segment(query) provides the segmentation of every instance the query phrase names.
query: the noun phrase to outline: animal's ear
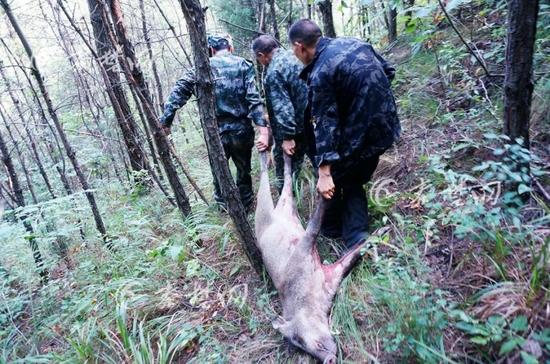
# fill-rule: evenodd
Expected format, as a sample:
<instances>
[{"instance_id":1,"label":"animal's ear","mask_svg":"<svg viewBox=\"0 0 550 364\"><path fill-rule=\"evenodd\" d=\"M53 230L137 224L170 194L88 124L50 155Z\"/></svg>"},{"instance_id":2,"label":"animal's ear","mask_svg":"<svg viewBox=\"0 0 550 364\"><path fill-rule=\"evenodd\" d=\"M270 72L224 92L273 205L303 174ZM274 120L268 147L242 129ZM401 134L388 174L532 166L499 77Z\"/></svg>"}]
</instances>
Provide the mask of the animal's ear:
<instances>
[{"instance_id":1,"label":"animal's ear","mask_svg":"<svg viewBox=\"0 0 550 364\"><path fill-rule=\"evenodd\" d=\"M280 331L285 337L287 333L290 325L290 322L284 319L283 317L279 316L272 322L272 324L273 328L279 331Z\"/></svg>"}]
</instances>

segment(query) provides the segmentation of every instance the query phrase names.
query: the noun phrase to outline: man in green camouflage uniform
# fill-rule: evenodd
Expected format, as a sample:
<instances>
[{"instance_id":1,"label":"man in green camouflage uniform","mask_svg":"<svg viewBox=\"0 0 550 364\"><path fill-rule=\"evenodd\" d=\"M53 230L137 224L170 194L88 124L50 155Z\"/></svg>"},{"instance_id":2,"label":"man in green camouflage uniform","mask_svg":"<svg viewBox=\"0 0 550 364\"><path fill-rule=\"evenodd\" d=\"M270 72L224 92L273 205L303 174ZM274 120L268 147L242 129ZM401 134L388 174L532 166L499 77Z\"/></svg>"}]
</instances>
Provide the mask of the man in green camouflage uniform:
<instances>
[{"instance_id":1,"label":"man in green camouflage uniform","mask_svg":"<svg viewBox=\"0 0 550 364\"><path fill-rule=\"evenodd\" d=\"M277 186L281 191L284 178L284 171L283 152L291 156L293 176L295 180L303 162L307 144L305 139L313 139L304 137L304 113L307 103L307 85L299 76L303 66L293 53L279 48L279 44L272 36L263 35L253 40L252 49L258 62L267 67L265 74L264 81L267 109L275 142L274 155L277 179Z\"/></svg>"},{"instance_id":2,"label":"man in green camouflage uniform","mask_svg":"<svg viewBox=\"0 0 550 364\"><path fill-rule=\"evenodd\" d=\"M239 189L241 200L246 208L250 210L253 200L252 180L250 175L251 167L251 154L254 143L254 131L251 121L259 128L260 135L256 144L259 150L264 150L268 148L269 131L267 122L264 118L264 108L255 83L255 74L252 62L232 54L233 49L226 37L208 36L208 43L211 53L210 64L215 84L216 108L216 113L221 139L227 159L232 159L237 169L236 183ZM196 80L194 70L188 70L176 84L164 106L164 112L160 119L161 124L168 133L177 110L185 105L195 91ZM225 206L219 187L214 177L215 199L220 205Z\"/></svg>"}]
</instances>

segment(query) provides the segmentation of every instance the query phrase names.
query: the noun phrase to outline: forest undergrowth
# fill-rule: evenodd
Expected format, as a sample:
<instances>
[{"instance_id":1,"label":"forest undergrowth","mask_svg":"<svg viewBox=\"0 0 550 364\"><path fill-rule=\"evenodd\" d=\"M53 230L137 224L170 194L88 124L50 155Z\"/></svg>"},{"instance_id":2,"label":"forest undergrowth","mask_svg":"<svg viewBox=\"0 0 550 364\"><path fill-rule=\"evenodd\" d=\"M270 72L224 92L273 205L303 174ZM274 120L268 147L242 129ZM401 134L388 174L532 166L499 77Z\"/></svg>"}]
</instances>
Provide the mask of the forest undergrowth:
<instances>
[{"instance_id":1,"label":"forest undergrowth","mask_svg":"<svg viewBox=\"0 0 550 364\"><path fill-rule=\"evenodd\" d=\"M539 35L535 63L538 74L533 103L531 150L527 150L501 136L502 90L499 79L486 77L449 27L418 36L403 34L385 55L398 66L394 86L403 129L401 141L383 156L378 171L368 187L372 230L371 245L365 257L341 286L331 316L342 363L374 362L462 363L511 362L536 363L550 361L550 207L544 195L550 191L549 111L550 89L548 28ZM94 186L115 250L109 252L98 237L95 241L92 221L78 221L85 197L81 193L26 207L17 213L31 216L51 278L48 284L40 285L23 227L6 217L0 224L0 240L3 246L0 294L0 363L235 363L250 362L273 363L313 362L311 358L290 348L270 325L281 309L275 291L253 271L239 245L229 217L191 195L192 214L185 221L158 191L145 191L115 182ZM184 131L174 130L173 141L200 187L210 195L212 191L208 158L196 116L182 112ZM478 39L488 62L496 66L502 62L504 26L484 29L478 17L465 15L471 27L479 29ZM315 180L308 166L295 191L304 222L309 213ZM340 251L338 243L321 237L319 243L324 259L333 260ZM259 163L254 155L255 186ZM530 162L530 173L520 167Z\"/></svg>"}]
</instances>

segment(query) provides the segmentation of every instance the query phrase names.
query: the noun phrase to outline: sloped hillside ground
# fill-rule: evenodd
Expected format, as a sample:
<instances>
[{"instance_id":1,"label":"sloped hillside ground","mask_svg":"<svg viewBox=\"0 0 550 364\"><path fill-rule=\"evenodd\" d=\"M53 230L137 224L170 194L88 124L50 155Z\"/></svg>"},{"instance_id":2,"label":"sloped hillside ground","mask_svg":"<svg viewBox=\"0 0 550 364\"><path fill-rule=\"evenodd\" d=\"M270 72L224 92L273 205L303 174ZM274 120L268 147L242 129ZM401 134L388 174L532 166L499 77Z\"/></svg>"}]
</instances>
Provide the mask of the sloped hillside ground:
<instances>
[{"instance_id":1,"label":"sloped hillside ground","mask_svg":"<svg viewBox=\"0 0 550 364\"><path fill-rule=\"evenodd\" d=\"M402 140L384 156L373 182L368 186L372 216L372 246L364 260L343 283L332 312L333 329L339 343L341 362L411 362L428 363L543 362L550 359L549 226L550 156L549 143L550 73L548 27L540 27L536 58L537 84L533 101L531 154L500 136L502 108L501 78L486 77L450 28L442 23L435 31L418 36L404 35L386 55L397 64L398 72L394 85L403 127ZM28 208L28 213L36 217L40 242L49 253L50 284L40 288L22 228L4 221L0 226L5 282L0 288L0 362L175 363L314 362L311 358L288 347L270 323L281 311L276 294L251 270L232 230L230 219L193 197L193 215L184 222L157 192L133 191L114 183L97 187L110 232L116 237L116 253L105 250L98 239L82 241L71 219L83 195ZM468 8L459 15L465 29L475 29L468 36L484 56L494 73L502 73L504 21L496 10ZM191 111L182 113L185 129L174 132L175 143L202 188L211 192L211 179L201 135ZM308 213L315 179L306 171L297 192L302 217ZM339 243L320 238L319 244L326 260L336 259ZM69 258L60 263L53 241L61 236L69 242ZM516 169L516 161L530 160L531 173ZM384 235L375 234L381 226L391 229ZM47 227L53 222L58 227L54 236ZM91 221L83 222L87 233L93 230Z\"/></svg>"}]
</instances>

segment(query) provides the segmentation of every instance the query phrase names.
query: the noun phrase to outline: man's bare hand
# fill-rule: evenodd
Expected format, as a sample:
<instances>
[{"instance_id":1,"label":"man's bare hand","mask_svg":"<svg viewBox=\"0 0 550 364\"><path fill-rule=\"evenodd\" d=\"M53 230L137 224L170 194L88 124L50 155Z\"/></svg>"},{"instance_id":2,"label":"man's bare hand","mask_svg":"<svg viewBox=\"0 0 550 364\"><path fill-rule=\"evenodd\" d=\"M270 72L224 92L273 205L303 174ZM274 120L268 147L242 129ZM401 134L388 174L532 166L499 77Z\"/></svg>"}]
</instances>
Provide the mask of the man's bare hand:
<instances>
[{"instance_id":1,"label":"man's bare hand","mask_svg":"<svg viewBox=\"0 0 550 364\"><path fill-rule=\"evenodd\" d=\"M284 140L282 144L282 148L283 150L286 154L291 156L295 154L295 152L296 144L294 140Z\"/></svg>"},{"instance_id":2,"label":"man's bare hand","mask_svg":"<svg viewBox=\"0 0 550 364\"><path fill-rule=\"evenodd\" d=\"M268 150L270 146L270 141L269 128L265 127L258 127L259 131L259 136L255 144L258 150L258 151L262 152Z\"/></svg>"},{"instance_id":3,"label":"man's bare hand","mask_svg":"<svg viewBox=\"0 0 550 364\"><path fill-rule=\"evenodd\" d=\"M335 192L335 187L331 173L330 165L324 165L319 168L319 178L317 184L317 189L319 192L325 199L330 200L333 196Z\"/></svg>"}]
</instances>

